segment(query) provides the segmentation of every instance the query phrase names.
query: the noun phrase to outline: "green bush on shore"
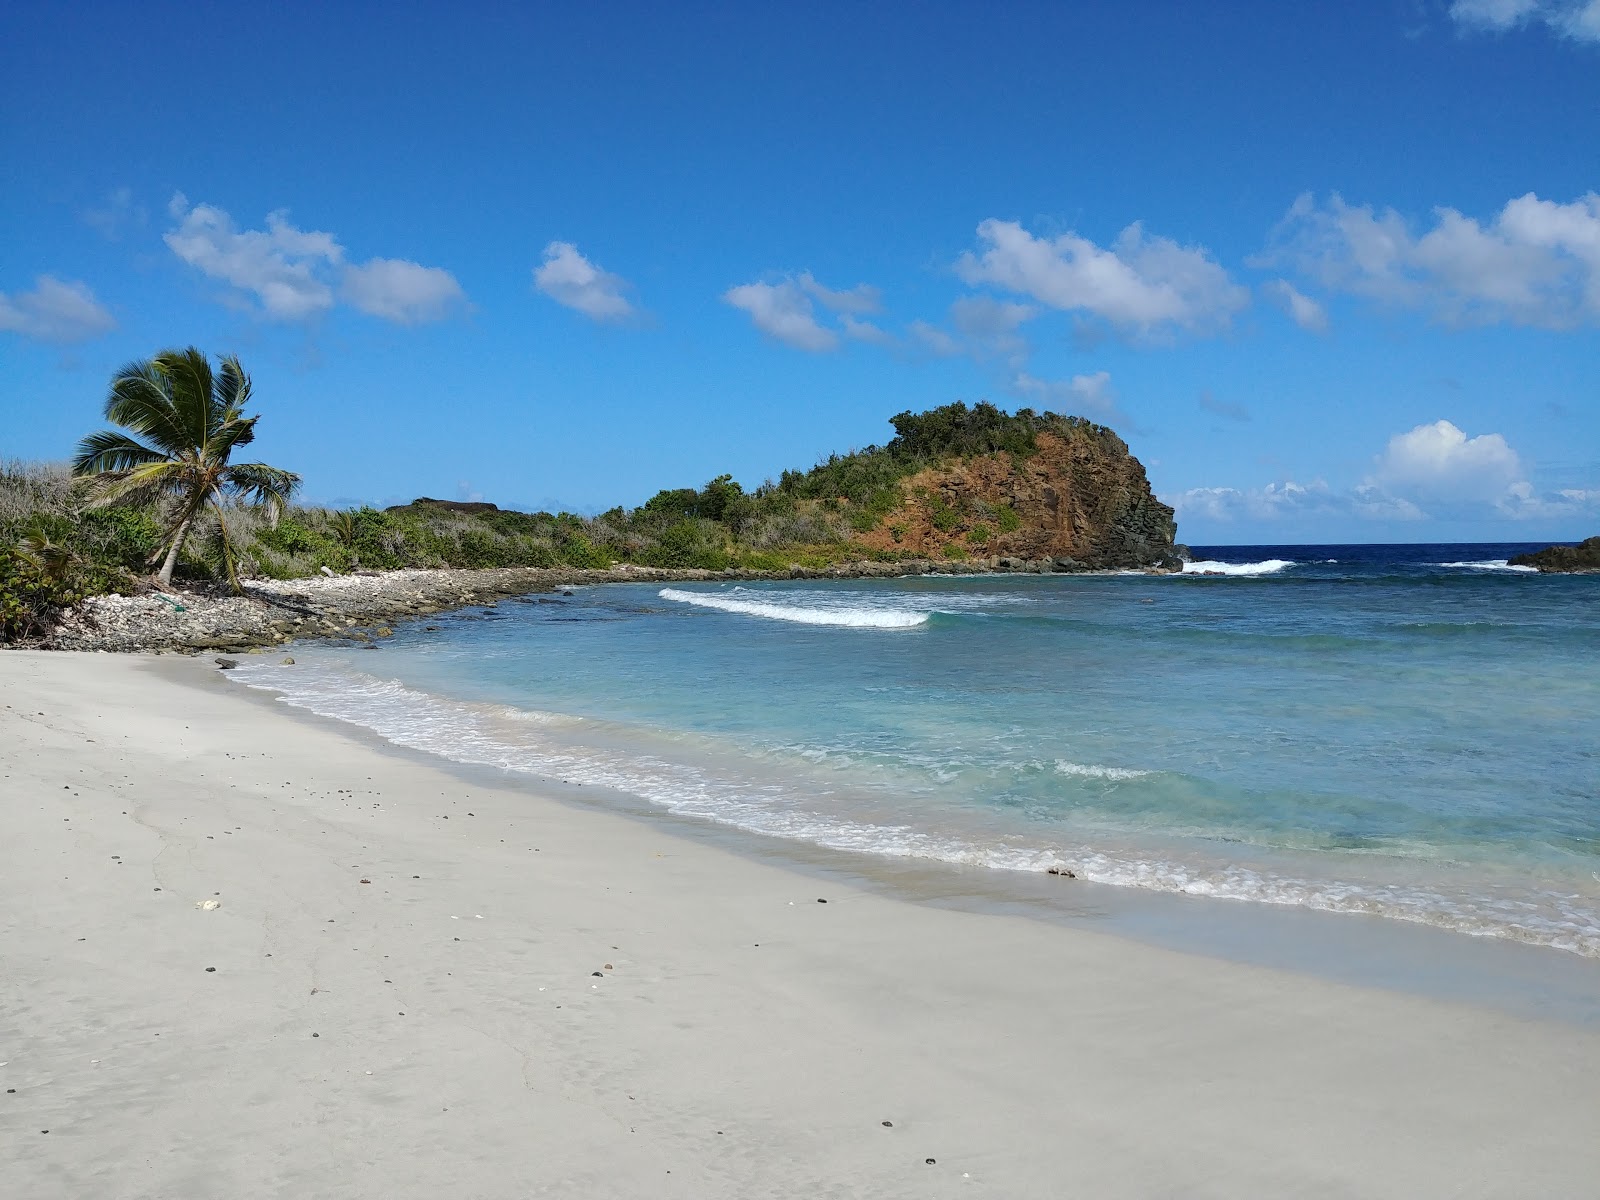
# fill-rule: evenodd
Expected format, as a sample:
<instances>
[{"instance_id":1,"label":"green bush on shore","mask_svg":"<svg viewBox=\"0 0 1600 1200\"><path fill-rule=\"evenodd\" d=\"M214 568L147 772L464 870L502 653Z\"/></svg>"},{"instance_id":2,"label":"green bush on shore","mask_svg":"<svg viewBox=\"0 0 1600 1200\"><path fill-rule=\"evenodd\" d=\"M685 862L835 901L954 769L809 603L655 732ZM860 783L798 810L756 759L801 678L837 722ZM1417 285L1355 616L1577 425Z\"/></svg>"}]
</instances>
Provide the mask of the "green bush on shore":
<instances>
[{"instance_id":1,"label":"green bush on shore","mask_svg":"<svg viewBox=\"0 0 1600 1200\"><path fill-rule=\"evenodd\" d=\"M1000 452L1021 456L1034 450L1038 433L1105 432L1084 419L1022 409L1010 416L990 404L957 404L892 418L895 436L888 444L829 456L807 471L789 471L749 492L727 474L700 487L663 490L635 509L614 508L596 516L463 508L428 500L384 510L368 507L340 510L289 504L275 521L259 507L227 504L198 518L175 566L179 581L214 582L227 579L226 557L231 553L242 577L293 579L331 572L409 568L569 567L590 569L625 563L674 569L823 570L848 560L899 561L911 552L870 550L856 542L905 501L907 478L948 458ZM62 610L89 595L134 588L150 576L173 517L167 500L89 508L82 486L62 465L0 463L0 640L14 640L42 633ZM966 539L975 546L1020 527L1020 517L1006 506L964 513L936 494L920 493L934 527L948 534L980 518ZM967 557L966 548L951 544L944 553L955 560ZM906 530L897 525L890 530L898 542Z\"/></svg>"}]
</instances>

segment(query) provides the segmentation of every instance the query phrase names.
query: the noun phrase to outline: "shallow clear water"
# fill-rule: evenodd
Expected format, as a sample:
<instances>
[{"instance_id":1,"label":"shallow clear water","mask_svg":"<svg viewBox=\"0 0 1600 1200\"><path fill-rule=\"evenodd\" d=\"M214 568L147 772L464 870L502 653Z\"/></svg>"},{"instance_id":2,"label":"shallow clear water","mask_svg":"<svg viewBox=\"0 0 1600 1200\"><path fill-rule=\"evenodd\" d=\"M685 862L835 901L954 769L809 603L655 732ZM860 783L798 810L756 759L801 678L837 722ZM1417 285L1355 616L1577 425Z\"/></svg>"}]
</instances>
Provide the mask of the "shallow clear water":
<instances>
[{"instance_id":1,"label":"shallow clear water","mask_svg":"<svg viewBox=\"0 0 1600 1200\"><path fill-rule=\"evenodd\" d=\"M610 585L508 602L402 629L376 652L348 646L296 647L297 666L246 665L233 677L281 691L288 702L363 725L398 743L459 759L620 790L677 813L843 850L1033 871L1061 868L1100 882L1231 899L1381 915L1600 956L1600 577L1545 577L1504 567L1509 546L1203 548L1186 576L1019 576L745 584Z\"/></svg>"}]
</instances>

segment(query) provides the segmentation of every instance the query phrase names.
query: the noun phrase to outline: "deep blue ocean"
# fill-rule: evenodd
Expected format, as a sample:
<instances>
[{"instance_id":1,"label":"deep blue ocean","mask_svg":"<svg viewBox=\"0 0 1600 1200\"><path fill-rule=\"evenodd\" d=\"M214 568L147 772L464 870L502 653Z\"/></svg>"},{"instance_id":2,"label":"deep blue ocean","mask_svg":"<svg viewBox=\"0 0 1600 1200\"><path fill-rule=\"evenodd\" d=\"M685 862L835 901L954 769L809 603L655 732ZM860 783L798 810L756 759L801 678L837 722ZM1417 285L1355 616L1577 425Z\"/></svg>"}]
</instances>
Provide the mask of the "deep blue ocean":
<instances>
[{"instance_id":1,"label":"deep blue ocean","mask_svg":"<svg viewBox=\"0 0 1600 1200\"><path fill-rule=\"evenodd\" d=\"M232 676L316 712L362 725L397 743L459 760L618 791L679 815L848 852L1035 872L1057 867L1102 884L1381 916L1600 956L1600 577L1541 576L1504 563L1528 545L1470 545L1198 547L1185 575L973 576L870 581L608 585L529 597L403 626L376 651L338 644L296 646L294 666L249 663Z\"/></svg>"}]
</instances>

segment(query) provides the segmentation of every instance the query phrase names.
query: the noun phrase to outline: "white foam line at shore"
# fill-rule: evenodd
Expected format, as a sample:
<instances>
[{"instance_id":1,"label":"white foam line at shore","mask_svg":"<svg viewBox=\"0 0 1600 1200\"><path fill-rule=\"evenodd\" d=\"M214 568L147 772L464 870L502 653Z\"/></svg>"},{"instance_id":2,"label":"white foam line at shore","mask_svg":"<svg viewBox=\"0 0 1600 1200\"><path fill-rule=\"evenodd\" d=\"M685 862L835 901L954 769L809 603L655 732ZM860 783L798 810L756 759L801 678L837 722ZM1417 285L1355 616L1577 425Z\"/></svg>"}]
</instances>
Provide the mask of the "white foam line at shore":
<instances>
[{"instance_id":1,"label":"white foam line at shore","mask_svg":"<svg viewBox=\"0 0 1600 1200\"><path fill-rule=\"evenodd\" d=\"M658 594L662 599L728 612L805 624L862 628L899 629L921 625L928 620L931 613L920 611L862 608L830 608L782 604L733 598L719 594L664 588Z\"/></svg>"},{"instance_id":2,"label":"white foam line at shore","mask_svg":"<svg viewBox=\"0 0 1600 1200\"><path fill-rule=\"evenodd\" d=\"M859 820L807 810L804 799L783 786L714 778L687 764L613 749L532 741L540 727L579 721L561 714L530 714L529 740L505 741L491 727L512 714L499 706L483 710L360 673L251 665L230 673L235 682L278 692L285 703L367 728L394 743L457 761L613 789L678 815L840 851L1018 871L1069 870L1085 881L1201 897L1300 907L1397 919L1478 936L1504 938L1600 959L1600 915L1574 903L1575 897L1544 895L1541 900L1443 895L1411 885L1373 886L1303 879L1224 862L1205 865L1113 854L1088 846L976 842L965 834ZM1063 774L1115 779L1140 772L1063 762L1056 765Z\"/></svg>"}]
</instances>

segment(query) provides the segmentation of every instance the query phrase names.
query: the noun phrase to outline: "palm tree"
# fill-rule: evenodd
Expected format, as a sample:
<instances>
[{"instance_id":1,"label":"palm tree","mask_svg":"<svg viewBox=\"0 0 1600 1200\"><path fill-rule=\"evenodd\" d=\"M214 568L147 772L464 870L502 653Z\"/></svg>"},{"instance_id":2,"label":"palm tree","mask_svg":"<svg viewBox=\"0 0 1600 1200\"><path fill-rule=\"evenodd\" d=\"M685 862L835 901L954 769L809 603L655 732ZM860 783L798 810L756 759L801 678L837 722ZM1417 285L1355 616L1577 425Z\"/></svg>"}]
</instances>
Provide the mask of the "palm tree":
<instances>
[{"instance_id":1,"label":"palm tree","mask_svg":"<svg viewBox=\"0 0 1600 1200\"><path fill-rule=\"evenodd\" d=\"M170 497L175 501L157 579L169 587L174 566L196 518L209 506L220 522L224 560L230 584L239 591L235 554L221 503L229 497L264 507L275 522L300 482L299 475L260 463L230 464L231 453L252 441L257 417L244 415L252 384L235 356L223 355L216 374L202 350L163 351L149 360L131 362L114 375L105 407L106 419L123 428L102 430L83 439L73 462L73 474L91 477L92 504Z\"/></svg>"}]
</instances>

